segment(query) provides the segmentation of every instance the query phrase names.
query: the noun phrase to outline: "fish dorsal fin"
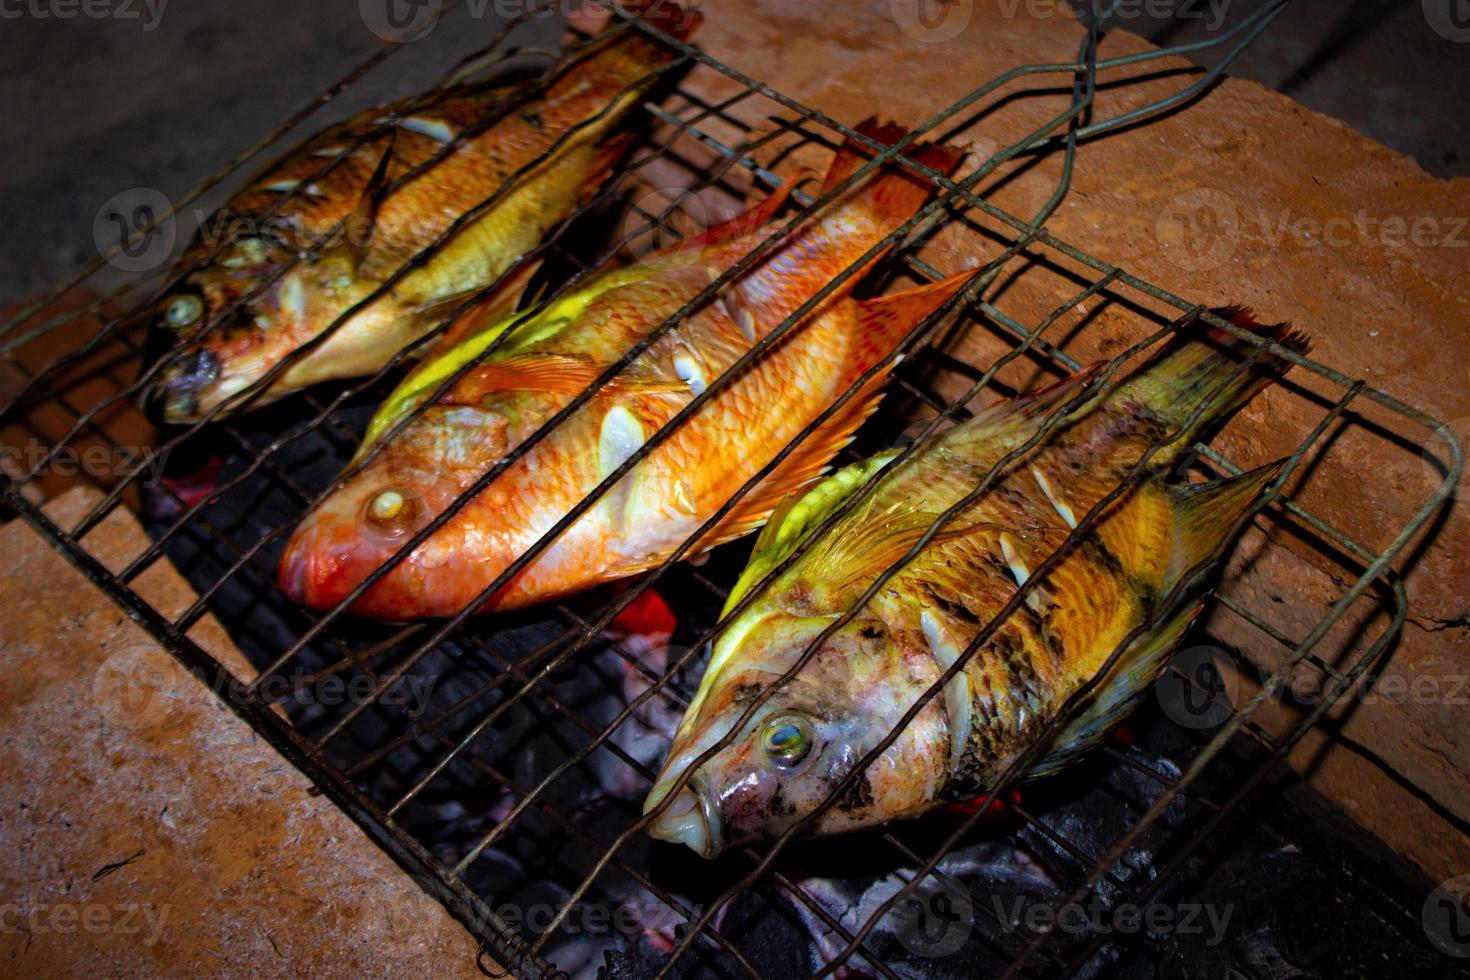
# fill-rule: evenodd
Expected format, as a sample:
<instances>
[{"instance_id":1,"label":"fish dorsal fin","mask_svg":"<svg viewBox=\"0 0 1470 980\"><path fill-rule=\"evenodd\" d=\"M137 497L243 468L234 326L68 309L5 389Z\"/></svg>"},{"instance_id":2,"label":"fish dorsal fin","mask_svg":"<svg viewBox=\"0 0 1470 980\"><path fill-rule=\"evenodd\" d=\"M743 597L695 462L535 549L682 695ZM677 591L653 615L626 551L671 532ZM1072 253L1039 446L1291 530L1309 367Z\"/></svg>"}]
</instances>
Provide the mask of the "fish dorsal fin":
<instances>
[{"instance_id":1,"label":"fish dorsal fin","mask_svg":"<svg viewBox=\"0 0 1470 980\"><path fill-rule=\"evenodd\" d=\"M1057 411L1096 383L1105 367L1102 362L1086 366L1059 382L983 408L944 437L949 446L964 446L970 438L992 438L1000 431L1019 427L1030 430L1042 419ZM1099 396L1080 402L1068 412L1071 417L1083 416L1099 402Z\"/></svg>"},{"instance_id":2,"label":"fish dorsal fin","mask_svg":"<svg viewBox=\"0 0 1470 980\"><path fill-rule=\"evenodd\" d=\"M1027 774L1030 778L1053 773L1101 742L1133 708L1162 671L1166 660L1173 652L1203 607L1203 603L1192 603L1152 632L1136 640L1114 665L1109 674L1093 692L1089 703L1057 736L1046 756Z\"/></svg>"},{"instance_id":3,"label":"fish dorsal fin","mask_svg":"<svg viewBox=\"0 0 1470 980\"><path fill-rule=\"evenodd\" d=\"M396 128L389 128L386 145L352 212L343 226L342 241L352 258L354 268L360 266L371 249L376 230L378 212L390 186L389 176L395 152L397 133Z\"/></svg>"},{"instance_id":4,"label":"fish dorsal fin","mask_svg":"<svg viewBox=\"0 0 1470 980\"><path fill-rule=\"evenodd\" d=\"M1228 537L1239 519L1249 511L1285 468L1286 461L1282 460L1233 477L1206 483L1171 486L1167 489L1175 506L1175 522L1172 548L1162 588L1171 589L1193 568L1206 560Z\"/></svg>"},{"instance_id":5,"label":"fish dorsal fin","mask_svg":"<svg viewBox=\"0 0 1470 980\"><path fill-rule=\"evenodd\" d=\"M789 557L806 537L875 473L896 456L897 451L889 451L840 469L805 492L788 494L775 509L758 537L748 564L728 596L723 615L736 605L763 577Z\"/></svg>"}]
</instances>

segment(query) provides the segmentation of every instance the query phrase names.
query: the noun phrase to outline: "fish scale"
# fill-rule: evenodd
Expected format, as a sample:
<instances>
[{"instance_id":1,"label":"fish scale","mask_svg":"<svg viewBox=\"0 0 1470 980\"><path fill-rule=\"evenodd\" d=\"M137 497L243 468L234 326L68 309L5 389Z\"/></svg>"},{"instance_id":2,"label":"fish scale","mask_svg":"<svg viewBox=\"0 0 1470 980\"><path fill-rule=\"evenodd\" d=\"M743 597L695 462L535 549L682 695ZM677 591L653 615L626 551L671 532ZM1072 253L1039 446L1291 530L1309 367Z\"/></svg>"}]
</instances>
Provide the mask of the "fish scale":
<instances>
[{"instance_id":1,"label":"fish scale","mask_svg":"<svg viewBox=\"0 0 1470 980\"><path fill-rule=\"evenodd\" d=\"M990 407L939 436L885 475L865 498L814 539L815 529L894 454L850 466L776 511L727 602L726 613L748 601L717 641L644 811L660 810L649 833L711 857L737 841L778 835L805 818L816 833L834 833L898 820L983 794L1024 754L1035 750L1027 776L1049 775L1101 740L1141 697L1200 610L1197 594L1177 610L1162 603L1217 551L1283 469L1279 463L1212 484L1176 484L1167 479L1186 447L1264 388L1287 365L1229 334L1195 324L1111 392L1095 393L1099 365L1050 388ZM1303 335L1261 326L1241 310L1219 313L1297 352L1308 348ZM1037 745L1059 708L1091 681L1094 691L1054 737ZM864 756L875 757L861 775L862 796L824 802ZM756 597L747 595L763 575L790 560L788 567ZM1082 534L1069 541L1085 515L1117 491ZM1145 457L1153 464L1125 489L1119 487ZM763 701L748 720L750 690L761 690ZM887 579L863 608L857 605L884 575ZM968 499L1002 462L986 492ZM935 698L919 701L951 671Z\"/></svg>"},{"instance_id":2,"label":"fish scale","mask_svg":"<svg viewBox=\"0 0 1470 980\"><path fill-rule=\"evenodd\" d=\"M619 270L603 273L544 305L521 313L496 298L453 327L385 402L370 424L358 457L364 468L303 520L283 554L278 581L289 595L311 607L331 608L389 559L408 537L467 493L460 509L401 562L388 570L351 606L355 614L396 619L515 608L640 572L664 561L864 373L881 366L854 399L818 426L694 544L692 555L755 529L788 493L811 483L879 403L890 364L882 359L920 322L965 286L971 271L892 296L854 301L856 274L821 300L612 486L610 490L487 599L483 595L513 563L717 379L827 286L832 273L855 263L922 208L933 187L890 166L844 190L820 218L783 233L771 252L735 278L721 295L688 314L597 390L588 389L632 348L706 292L713 281L782 229L775 217L799 176L746 214ZM482 489L470 493L477 480L585 391L586 400ZM853 174L872 153L850 143L841 148L824 185L836 195L835 174ZM919 145L908 149L916 160L946 172L959 161L957 149ZM880 142L893 143L905 133L872 120L858 128ZM386 433L417 411L388 442ZM447 395L440 388L462 371Z\"/></svg>"},{"instance_id":3,"label":"fish scale","mask_svg":"<svg viewBox=\"0 0 1470 980\"><path fill-rule=\"evenodd\" d=\"M471 83L369 109L321 133L256 176L210 220L181 259L179 269L194 269L161 302L149 344L164 360L142 397L146 411L163 422L191 422L222 405L332 328L330 336L292 361L250 404L257 407L318 382L373 374L515 265L605 182L630 140L619 128L676 55L630 29L621 29L593 38L548 83L539 79L515 84ZM696 30L699 16L658 0L635 0L623 6L682 39ZM225 318L197 340L192 335L219 315ZM403 268L407 270L391 288L386 283Z\"/></svg>"}]
</instances>

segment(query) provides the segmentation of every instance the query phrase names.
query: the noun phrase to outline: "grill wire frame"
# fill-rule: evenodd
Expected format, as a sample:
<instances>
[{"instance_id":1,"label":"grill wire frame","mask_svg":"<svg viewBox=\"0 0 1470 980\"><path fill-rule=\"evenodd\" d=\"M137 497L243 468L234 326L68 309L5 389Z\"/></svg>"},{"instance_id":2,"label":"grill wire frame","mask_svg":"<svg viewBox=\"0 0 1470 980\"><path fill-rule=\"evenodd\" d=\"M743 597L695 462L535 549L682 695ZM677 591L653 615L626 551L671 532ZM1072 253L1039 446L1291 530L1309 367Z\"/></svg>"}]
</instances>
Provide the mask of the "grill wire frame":
<instances>
[{"instance_id":1,"label":"grill wire frame","mask_svg":"<svg viewBox=\"0 0 1470 980\"><path fill-rule=\"evenodd\" d=\"M567 631L549 645L551 651L513 660L499 656L490 642L462 627L467 613L438 626L412 625L385 638L379 648L357 650L327 630L351 599L309 625L292 646L246 687L233 683L228 670L189 638L188 631L205 613L218 587L248 568L249 563L269 543L270 537L241 550L235 547L228 533L212 527L206 515L207 504L248 476L261 471L273 482L289 487L303 508L313 504L315 496L296 486L272 457L301 434L330 428L350 447L356 434L343 424L336 413L352 394L377 387L408 356L403 352L373 378L353 383L325 404L313 391L296 396L316 414L263 448L254 444L229 422L204 419L140 458L115 443L96 419L115 400L80 410L47 379L79 363L109 338L135 347L127 327L148 301L104 323L89 341L30 376L26 389L0 414L0 422L14 422L35 397L58 406L75 420L47 456L29 472L0 480L3 498L356 821L485 942L498 961L522 977L556 975L556 968L540 955L545 941L609 865L688 918L692 926L662 970L667 973L697 940L731 956L750 975L758 975L735 947L712 923L723 899L697 914L620 858L619 847L647 821L635 821L613 844L588 839L587 843L604 854L596 867L560 909L556 921L529 944L465 881L462 874L512 826L520 812L534 804L572 833L582 832L576 823L537 797L554 779L601 747L652 779L611 737L622 721L655 694L682 708L688 696L675 681L678 663L659 674L642 665L637 654L612 644L632 669L641 669L651 684L618 720L599 730L577 715L575 708L558 704L551 693L538 687L557 667L603 637L604 628L678 560L678 554L610 601L593 621L561 603L555 612L569 623ZM1104 16L1095 16L1075 64L1028 65L1003 73L913 130L912 139L932 134L965 109L1010 82L1036 74L1061 74L1074 78L1070 107L1027 138L993 155L976 169L954 181L902 156L909 140L887 149L870 143L877 155L867 169L888 164L920 176L938 188L937 199L893 238L901 243L887 264L919 279L936 279L941 274L914 254L916 244L942 223L965 219L975 211L992 221L983 230L993 237L1002 229L1004 249L977 272L974 282L944 310L917 327L890 357L930 350L925 344L961 314L1010 334L1016 346L984 372L971 370L976 378L967 395L952 402L897 374L892 381L940 413L910 449L921 444L944 420L961 417L969 397L994 383L997 372L1010 361L1040 355L1054 365L1069 371L1080 366L1043 336L1045 330L1090 298L1100 296L1154 313L1159 305L1178 312L1164 328L1115 357L1104 369L1106 378L1148 350L1196 314L1258 346L1258 355L1266 348L1342 390L1292 455L1267 502L1274 521L1298 522L1341 550L1362 569L1307 636L1299 640L1284 635L1248 609L1221 595L1219 602L1292 651L1262 684L1259 693L1234 711L1177 780L1157 772L1148 774L1164 788L1146 814L1103 856L1077 854L1078 863L1092 866L1067 901L1078 901L1111 871L1129 844L1152 825L1168 803L1181 794L1202 802L1211 815L1159 873L1119 900L1142 902L1172 879L1190 855L1262 780L1265 779L1304 734L1387 653L1407 617L1407 593L1389 566L1438 510L1461 475L1461 449L1447 426L1361 381L1242 333L1203 309L1056 239L1043 229L1069 185L1079 141L1167 110L1205 92L1229 63L1231 57L1268 26L1290 1L1278 0L1211 41L1103 61L1096 57ZM1371 550L1279 493L1326 431L1347 413L1351 403L1364 400L1427 430L1444 443L1447 473L1441 485L1381 551ZM483 761L468 760L519 800L512 811L454 866L439 860L393 818L499 715L524 698L527 704L541 704L580 727L592 738L536 787L521 786ZM623 186L630 173L665 154L672 154L680 139L692 139L720 160L687 193L718 184L738 166L752 175L756 183L772 189L780 178L763 168L752 155L765 145L786 137L834 145L845 137L863 142L864 137L830 118L618 10L621 30L637 30L680 55L667 72L686 68L713 70L742 87L736 94L711 105L681 89L677 91L693 111L684 118L650 102L645 108L671 128L660 151L632 159L602 193L555 229L536 251L569 257L557 244L576 220L629 190ZM404 732L344 769L328 762L324 750L369 705L376 705L419 659L443 642L470 642L504 669L492 684L518 685L514 695L502 701L466 735L457 740L440 731L435 723L406 717ZM234 482L220 486L192 505L182 503L180 515L165 534L119 572L105 567L81 540L121 503L122 492L145 472L153 458L188 440L209 423L211 432L223 432L237 451L254 461ZM307 678L309 685L332 673L359 668L373 679L373 695L349 711L319 737L311 738L276 711L270 698L261 693L265 678L278 674L306 645L317 638L334 643L342 654L341 662ZM119 458L132 464L124 476L75 528L61 529L21 492L63 447L84 435L106 441ZM168 618L154 608L132 586L136 577L162 555L166 538L195 523L237 552L237 563L180 616ZM1228 41L1234 45L1223 62L1174 97L1100 122L1089 121L1097 73ZM1036 262L1038 251L1070 270L1080 267L1096 275L1032 329L1010 317L983 294L1017 256ZM891 832L882 838L919 866L907 885L876 910L856 933L851 933L777 870L772 879L813 911L848 945L822 973L831 972L850 955L880 975L894 976L890 969L860 945L877 920L935 869L935 866L1013 780L1001 779L967 820L929 858L915 853ZM990 205L973 190L1002 165L1023 155L1059 150L1064 154L1063 175L1046 206L1028 222ZM426 734L441 742L446 755L391 807L373 802L354 780L397 748ZM1316 656L1314 649L1369 589L1383 589L1380 601L1389 618L1371 644L1344 670ZM1302 662L1310 663L1329 683L1313 709L1284 737L1273 737L1251 716L1284 683L1289 672ZM54 299L104 268L105 255L63 283L52 296L25 309L0 330L0 349L14 365L14 353L74 317L102 311L108 303L141 286L130 283L57 320L22 332L21 328ZM1191 786L1237 733L1243 731L1265 748L1265 756L1222 804L1200 796ZM391 56L397 47L381 49L280 127L175 203L175 211L227 177ZM765 99L794 117L763 135L733 146L708 131L710 124L739 122L726 113L748 97ZM1046 934L1034 935L1014 955L1006 976L1017 975L1045 955L1049 967L1072 973L1087 961L1108 938L1099 934L1071 949L1048 946ZM686 198L679 195L660 213L640 212L647 225L610 246L600 260L581 264L583 270L553 293L559 296L631 243L643 231L679 235L673 223ZM700 304L712 300L720 286L759 259L778 236L765 243L579 395L583 399ZM433 633L390 670L380 674L372 665L382 652L427 631ZM773 862L785 838L775 848L748 848L756 867L725 896L750 883ZM452 509L401 548L400 559L499 473L493 470ZM657 434L582 503L588 506L657 444ZM798 192L786 228L808 220L822 204ZM1195 450L1216 471L1233 475L1241 470L1205 445ZM493 49L536 11L532 8L506 25L484 50ZM1023 451L995 466L975 492L978 495L999 477L1002 467L1025 460ZM1088 690L1073 695L1052 720L1050 731L1060 727ZM478 693L445 713L447 719L486 697ZM428 257L452 235L452 229L402 270ZM1056 835L1040 821L1013 807L1030 827ZM1051 561L1087 530L1086 516ZM582 403L574 400L542 432L547 432ZM797 323L803 308L775 330L778 337ZM1111 746L1102 749L1117 761L1139 765ZM697 400L667 427L668 432L703 403ZM951 671L958 671L981 642L982 634ZM491 284L461 307L462 310L500 284ZM746 362L744 359L723 377L727 385ZM717 397L721 384L712 382L705 398ZM1022 771L1026 756L1012 766L1010 776ZM1003 611L984 628L993 629L1006 615ZM1033 573L1032 583L1044 577L1045 564ZM704 634L703 642L738 611ZM543 546L577 513L543 539ZM747 355L751 361L774 340ZM861 490L847 505L855 506L862 498ZM792 672L811 655L815 641ZM1017 603L1027 594L1026 586L1017 591ZM1062 414L1049 419L1049 427L1061 422ZM447 315L439 331L460 311ZM710 591L723 591L705 578ZM816 421L792 445L816 428Z\"/></svg>"}]
</instances>

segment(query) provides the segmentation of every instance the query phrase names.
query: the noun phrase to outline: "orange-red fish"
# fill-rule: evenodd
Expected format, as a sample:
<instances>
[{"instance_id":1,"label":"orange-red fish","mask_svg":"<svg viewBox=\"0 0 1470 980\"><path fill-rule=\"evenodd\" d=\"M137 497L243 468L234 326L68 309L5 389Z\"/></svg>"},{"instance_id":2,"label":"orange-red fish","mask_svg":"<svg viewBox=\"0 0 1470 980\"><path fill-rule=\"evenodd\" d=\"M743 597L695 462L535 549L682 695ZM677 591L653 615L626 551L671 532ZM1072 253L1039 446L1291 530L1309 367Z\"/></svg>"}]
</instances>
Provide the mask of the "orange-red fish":
<instances>
[{"instance_id":1,"label":"orange-red fish","mask_svg":"<svg viewBox=\"0 0 1470 980\"><path fill-rule=\"evenodd\" d=\"M825 531L721 635L644 811L669 802L649 827L652 834L710 857L740 841L777 836L813 813L901 721L1080 523L1156 443L1161 447L1143 481L1128 488L1031 588L1024 600L809 829L829 834L886 823L984 795L1008 766L1034 744L1066 698L1099 672L1112 651L1158 614L1166 620L1134 638L1078 716L1051 741L1030 775L1047 774L1098 741L1130 710L1201 609L1197 600L1172 613L1161 602L1208 558L1281 471L1279 464L1206 485L1167 483L1164 474L1203 429L1234 412L1284 366L1271 355L1242 369L1248 346L1223 333L1195 332L1103 397L1085 398L1089 374L988 410L949 431L881 478L872 493ZM773 515L729 601L737 602L895 454L887 453L840 471ZM890 566L903 558L941 515L975 489L993 465L1037 435L1048 415L1074 399L1082 404L986 492L968 504L756 710L737 732L740 717ZM1289 349L1306 350L1305 337L1275 328L1267 331ZM702 763L697 760L733 732L735 737ZM669 800L677 780L691 777Z\"/></svg>"},{"instance_id":2,"label":"orange-red fish","mask_svg":"<svg viewBox=\"0 0 1470 980\"><path fill-rule=\"evenodd\" d=\"M181 269L206 261L160 301L151 344L168 359L142 397L148 411L165 422L191 422L249 386L376 291L403 265L442 236L449 236L440 251L335 328L328 339L290 364L250 406L257 406L321 381L372 374L439 323L450 309L503 274L603 183L628 140L618 128L675 55L625 25L588 42L548 77L518 84L464 84L430 95L372 108L319 134L271 166L210 219L181 261ZM684 38L696 28L699 16L662 0L624 4L668 32ZM196 341L188 340L217 314L264 286L264 292L240 305ZM210 260L214 240L224 233L234 239Z\"/></svg>"},{"instance_id":3,"label":"orange-red fish","mask_svg":"<svg viewBox=\"0 0 1470 980\"><path fill-rule=\"evenodd\" d=\"M307 517L288 545L280 566L280 586L296 600L318 609L334 606L403 543L639 341L774 232L782 195L776 193L752 212L624 269L608 272L531 314L494 317L481 329L453 330L448 345L423 362L388 399L369 428L364 453L403 415L430 402L369 464ZM805 223L707 304L654 344L366 592L353 608L361 615L392 618L452 615L465 607L536 540L752 346L919 209L931 193L929 183L889 167ZM963 277L868 302L850 298L857 275L823 301L731 385L710 400L480 609L520 607L644 570L664 560L794 436L961 286ZM809 438L699 542L700 551L759 527L778 500L812 480L875 407L882 393L881 375ZM850 144L839 153L826 176L824 194L855 173L867 157ZM951 148L919 146L912 158L943 171L952 168L960 154ZM503 343L444 393L444 381L504 334ZM891 144L903 131L865 123L867 134Z\"/></svg>"}]
</instances>

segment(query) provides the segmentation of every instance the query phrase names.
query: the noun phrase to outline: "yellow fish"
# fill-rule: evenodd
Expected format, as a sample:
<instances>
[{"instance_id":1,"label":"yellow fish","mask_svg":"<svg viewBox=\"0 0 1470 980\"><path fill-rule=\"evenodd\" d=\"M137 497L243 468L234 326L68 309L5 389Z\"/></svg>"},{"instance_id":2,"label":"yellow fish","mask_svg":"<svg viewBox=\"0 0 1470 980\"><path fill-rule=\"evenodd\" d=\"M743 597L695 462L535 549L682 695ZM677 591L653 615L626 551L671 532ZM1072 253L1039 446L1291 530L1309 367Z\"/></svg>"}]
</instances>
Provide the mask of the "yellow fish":
<instances>
[{"instance_id":1,"label":"yellow fish","mask_svg":"<svg viewBox=\"0 0 1470 980\"><path fill-rule=\"evenodd\" d=\"M616 130L675 55L629 27L593 38L547 86L541 79L516 85L470 84L372 109L321 133L267 169L209 220L181 261L180 269L203 263L160 301L149 344L166 361L141 396L145 411L160 422L190 423L251 385L385 285L391 276L439 237L450 235L441 249L339 325L326 340L294 361L248 404L254 408L321 381L371 375L441 322L448 311L507 271L605 181L629 140ZM674 36L687 37L698 26L699 16L662 0L623 4ZM214 236L228 234L233 240L211 258Z\"/></svg>"},{"instance_id":2,"label":"yellow fish","mask_svg":"<svg viewBox=\"0 0 1470 980\"><path fill-rule=\"evenodd\" d=\"M1065 699L1094 676L1122 640L1161 609L1161 601L1193 567L1211 555L1281 471L1280 463L1211 484L1166 482L1166 470L1206 427L1229 416L1285 367L1280 359L1262 354L1252 368L1236 371L1254 348L1224 333L1194 330L1106 395L1086 397L1092 372L987 410L947 432L883 477L870 495L819 537L721 634L644 811L654 810L692 766L691 777L650 825L650 834L710 857L738 842L777 836L814 811L867 753L874 750L1095 504L1116 488L1154 443L1163 443L1142 480L1113 502L949 681L810 829L820 835L883 824L984 794L1012 761L1031 746ZM1132 642L1077 718L1052 741L1032 776L1052 771L1099 740L1130 710L1200 610L1197 602ZM887 453L841 471L774 513L729 601L727 611L895 453ZM1052 411L1075 400L1081 405L939 532L738 729L739 717L888 567L906 554L940 515L975 489L993 465L1034 436ZM1258 327L1245 313L1225 314L1299 352L1309 345L1302 334ZM733 733L733 739L700 764L697 758Z\"/></svg>"}]
</instances>

